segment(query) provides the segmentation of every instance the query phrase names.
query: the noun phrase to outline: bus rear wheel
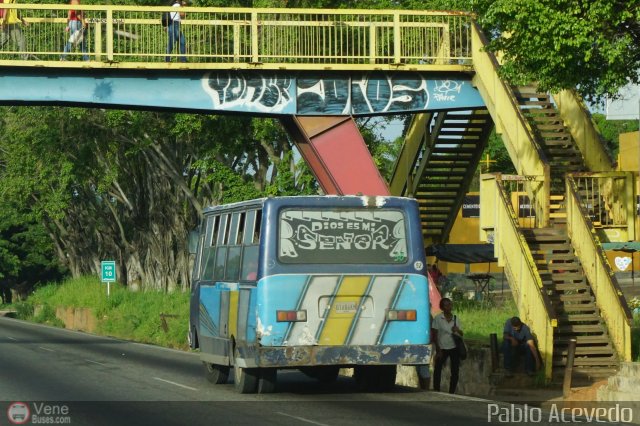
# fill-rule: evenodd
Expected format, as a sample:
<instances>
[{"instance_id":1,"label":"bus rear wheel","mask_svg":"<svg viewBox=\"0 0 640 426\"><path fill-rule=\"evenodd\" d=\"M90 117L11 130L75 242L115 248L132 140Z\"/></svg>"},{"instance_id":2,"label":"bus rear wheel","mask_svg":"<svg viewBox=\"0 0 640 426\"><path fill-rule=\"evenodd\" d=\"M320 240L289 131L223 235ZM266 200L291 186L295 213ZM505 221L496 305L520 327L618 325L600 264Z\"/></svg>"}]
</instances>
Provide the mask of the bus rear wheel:
<instances>
[{"instance_id":1,"label":"bus rear wheel","mask_svg":"<svg viewBox=\"0 0 640 426\"><path fill-rule=\"evenodd\" d=\"M359 390L370 392L384 392L392 390L395 384L396 376L396 365L384 365L382 366L356 366L354 369L354 377Z\"/></svg>"},{"instance_id":2,"label":"bus rear wheel","mask_svg":"<svg viewBox=\"0 0 640 426\"><path fill-rule=\"evenodd\" d=\"M204 362L205 371L205 375L208 381L214 384L223 384L227 383L229 375L230 370L228 366L225 366Z\"/></svg>"},{"instance_id":3,"label":"bus rear wheel","mask_svg":"<svg viewBox=\"0 0 640 426\"><path fill-rule=\"evenodd\" d=\"M257 392L260 394L270 393L274 393L276 389L277 377L277 369L273 368L261 368L260 371L260 375L258 383Z\"/></svg>"},{"instance_id":4,"label":"bus rear wheel","mask_svg":"<svg viewBox=\"0 0 640 426\"><path fill-rule=\"evenodd\" d=\"M234 361L234 385L237 392L244 394L255 393L258 388L258 380L259 370L256 368L244 368L239 366L239 359L237 351Z\"/></svg>"},{"instance_id":5,"label":"bus rear wheel","mask_svg":"<svg viewBox=\"0 0 640 426\"><path fill-rule=\"evenodd\" d=\"M325 366L305 367L300 369L304 374L319 381L320 383L324 384L328 384L332 383L336 381L339 374L340 366L330 366Z\"/></svg>"}]
</instances>

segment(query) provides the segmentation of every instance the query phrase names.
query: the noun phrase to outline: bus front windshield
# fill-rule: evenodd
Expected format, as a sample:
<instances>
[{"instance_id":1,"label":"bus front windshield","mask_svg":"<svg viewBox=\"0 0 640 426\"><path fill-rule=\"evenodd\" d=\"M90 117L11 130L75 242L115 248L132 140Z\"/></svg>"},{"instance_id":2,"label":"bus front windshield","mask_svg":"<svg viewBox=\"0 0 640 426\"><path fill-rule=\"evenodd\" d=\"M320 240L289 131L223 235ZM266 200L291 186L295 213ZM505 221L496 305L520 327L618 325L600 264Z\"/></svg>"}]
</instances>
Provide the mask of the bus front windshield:
<instances>
[{"instance_id":1,"label":"bus front windshield","mask_svg":"<svg viewBox=\"0 0 640 426\"><path fill-rule=\"evenodd\" d=\"M329 210L307 209L283 209L279 214L278 256L280 263L314 264L402 264L407 262L407 245L405 217L402 211L390 209L335 209Z\"/></svg>"}]
</instances>

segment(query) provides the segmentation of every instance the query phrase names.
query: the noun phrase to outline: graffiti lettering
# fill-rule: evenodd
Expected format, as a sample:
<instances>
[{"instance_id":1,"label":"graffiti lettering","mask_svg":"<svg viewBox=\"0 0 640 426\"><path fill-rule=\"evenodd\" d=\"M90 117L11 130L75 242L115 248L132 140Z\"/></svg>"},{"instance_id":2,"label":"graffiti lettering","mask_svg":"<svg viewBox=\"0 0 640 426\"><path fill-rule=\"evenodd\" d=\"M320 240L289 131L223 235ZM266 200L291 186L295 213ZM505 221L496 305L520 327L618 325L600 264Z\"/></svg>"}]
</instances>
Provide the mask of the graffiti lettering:
<instances>
[{"instance_id":1,"label":"graffiti lettering","mask_svg":"<svg viewBox=\"0 0 640 426\"><path fill-rule=\"evenodd\" d=\"M463 81L447 80L426 80L426 75L419 73L387 73L383 72L363 73L350 73L302 74L300 78L295 74L287 74L283 77L278 72L266 72L220 71L207 73L202 80L202 86L213 103L213 109L220 110L256 113L313 115L367 115L396 113L465 106L484 105L477 91Z\"/></svg>"},{"instance_id":2,"label":"graffiti lettering","mask_svg":"<svg viewBox=\"0 0 640 426\"><path fill-rule=\"evenodd\" d=\"M104 18L87 18L86 21L88 23L102 23L106 24L108 19ZM124 24L125 20L121 18L117 18L119 19L112 19L112 23L117 24Z\"/></svg>"},{"instance_id":3,"label":"graffiti lettering","mask_svg":"<svg viewBox=\"0 0 640 426\"><path fill-rule=\"evenodd\" d=\"M434 94L434 99L438 101L446 101L455 102L455 99L456 97L452 95L444 95L439 93L435 93L437 94Z\"/></svg>"},{"instance_id":4,"label":"graffiti lettering","mask_svg":"<svg viewBox=\"0 0 640 426\"><path fill-rule=\"evenodd\" d=\"M215 109L226 110L237 110L251 112L294 113L292 79L288 77L265 76L257 74L246 75L236 72L207 74L202 81L204 90L209 94L213 101Z\"/></svg>"},{"instance_id":5,"label":"graffiti lettering","mask_svg":"<svg viewBox=\"0 0 640 426\"><path fill-rule=\"evenodd\" d=\"M383 249L388 250L391 242L395 242L398 240L389 241L389 229L385 226L370 231L370 234L357 234L347 232L340 235L325 235L315 232L304 225L300 225L297 230L298 242L298 248L306 250L374 250ZM340 229L344 228L344 223L331 222L322 224L318 223L314 223L312 227L317 230L328 229ZM366 227L371 229L371 226Z\"/></svg>"},{"instance_id":6,"label":"graffiti lettering","mask_svg":"<svg viewBox=\"0 0 640 426\"><path fill-rule=\"evenodd\" d=\"M318 114L336 114L340 115L349 114L350 94L348 78L301 78L297 80L297 109L300 114L304 114L304 111L312 112Z\"/></svg>"}]
</instances>

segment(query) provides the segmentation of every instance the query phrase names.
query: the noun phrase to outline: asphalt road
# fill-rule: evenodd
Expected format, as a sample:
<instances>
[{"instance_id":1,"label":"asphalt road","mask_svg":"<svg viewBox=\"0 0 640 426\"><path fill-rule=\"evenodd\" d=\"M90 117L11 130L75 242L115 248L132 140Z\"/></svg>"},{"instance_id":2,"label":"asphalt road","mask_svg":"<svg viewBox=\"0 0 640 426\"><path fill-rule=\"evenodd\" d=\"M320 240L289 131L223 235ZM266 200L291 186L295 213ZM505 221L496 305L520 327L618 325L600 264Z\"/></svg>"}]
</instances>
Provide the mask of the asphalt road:
<instances>
[{"instance_id":1,"label":"asphalt road","mask_svg":"<svg viewBox=\"0 0 640 426\"><path fill-rule=\"evenodd\" d=\"M278 376L278 393L265 395L241 395L236 393L231 382L225 385L213 385L206 381L198 354L184 352L34 324L7 318L0 318L0 425L7 424L6 412L16 409L11 404L20 400L30 408L31 423L51 421L66 422L75 425L208 425L224 424L253 425L269 424L286 425L464 425L487 424L490 401L398 387L391 393L359 393L351 379L342 377L334 385L322 385L296 371L279 371Z\"/></svg>"}]
</instances>

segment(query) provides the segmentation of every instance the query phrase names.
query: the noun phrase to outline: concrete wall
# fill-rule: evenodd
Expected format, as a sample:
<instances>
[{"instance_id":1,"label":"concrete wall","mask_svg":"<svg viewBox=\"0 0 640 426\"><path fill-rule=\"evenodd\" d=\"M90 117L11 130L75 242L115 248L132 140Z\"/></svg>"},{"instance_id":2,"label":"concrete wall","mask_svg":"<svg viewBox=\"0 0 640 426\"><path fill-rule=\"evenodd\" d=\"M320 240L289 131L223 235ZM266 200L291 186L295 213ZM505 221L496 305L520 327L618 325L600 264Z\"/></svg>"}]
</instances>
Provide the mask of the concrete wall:
<instances>
[{"instance_id":1,"label":"concrete wall","mask_svg":"<svg viewBox=\"0 0 640 426\"><path fill-rule=\"evenodd\" d=\"M469 346L468 349L469 354L467 359L461 362L459 383L457 387L456 394L480 396L486 396L494 393L494 389L490 382L491 368L491 357L489 348L483 347L475 347ZM415 388L420 388L419 384L417 370L415 366L399 366L397 372L396 385L405 386ZM450 373L448 361L442 372L441 390L447 392L448 390ZM353 369L341 369L341 375L352 377L353 373ZM432 379L429 379L429 389L432 389Z\"/></svg>"},{"instance_id":2,"label":"concrete wall","mask_svg":"<svg viewBox=\"0 0 640 426\"><path fill-rule=\"evenodd\" d=\"M601 387L597 391L597 401L640 401L640 363L636 362L625 362L621 364L620 370L615 376L609 377L607 384Z\"/></svg>"},{"instance_id":3,"label":"concrete wall","mask_svg":"<svg viewBox=\"0 0 640 426\"><path fill-rule=\"evenodd\" d=\"M80 331L95 332L97 321L91 310L87 308L72 308L58 307L56 310L56 317L62 321L67 329L79 330Z\"/></svg>"}]
</instances>

